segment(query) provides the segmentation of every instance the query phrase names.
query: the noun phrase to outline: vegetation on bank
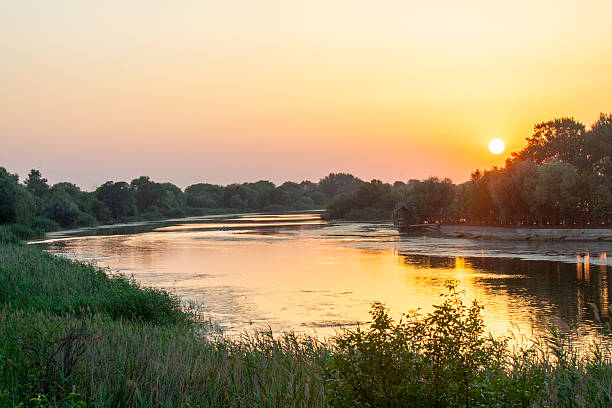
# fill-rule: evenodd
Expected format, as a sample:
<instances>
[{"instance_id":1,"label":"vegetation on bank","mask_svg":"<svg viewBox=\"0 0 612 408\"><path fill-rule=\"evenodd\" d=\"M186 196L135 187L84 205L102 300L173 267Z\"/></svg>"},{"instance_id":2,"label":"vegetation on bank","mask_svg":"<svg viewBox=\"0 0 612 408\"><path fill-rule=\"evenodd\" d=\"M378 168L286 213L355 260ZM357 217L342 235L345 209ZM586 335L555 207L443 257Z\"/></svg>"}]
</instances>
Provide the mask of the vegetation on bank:
<instances>
[{"instance_id":1,"label":"vegetation on bank","mask_svg":"<svg viewBox=\"0 0 612 408\"><path fill-rule=\"evenodd\" d=\"M601 114L599 119L587 130L584 125L571 118L563 118L536 124L532 135L528 137L526 147L507 159L504 167L472 172L470 181L455 186L450 179L430 178L422 181L416 180L386 184L376 180L363 184L354 192L339 196L327 205L326 218L331 219L362 220L390 219L393 208L398 205L404 206L412 224L430 222L500 225L567 225L590 226L612 225L612 114Z\"/></svg>"},{"instance_id":2,"label":"vegetation on bank","mask_svg":"<svg viewBox=\"0 0 612 408\"><path fill-rule=\"evenodd\" d=\"M63 228L86 227L121 222L249 211L280 211L322 208L337 195L354 191L363 181L344 173L330 174L316 183L305 181L300 183L288 182L278 186L268 181L263 181L222 186L204 183L190 185L184 191L172 184L155 182L144 176L134 179L130 183L109 181L91 192L83 191L77 186L68 182L60 182L51 186L38 170L32 169L22 184L18 177L0 166L0 225L6 226L21 239L33 238L45 232Z\"/></svg>"},{"instance_id":3,"label":"vegetation on bank","mask_svg":"<svg viewBox=\"0 0 612 408\"><path fill-rule=\"evenodd\" d=\"M581 355L558 333L517 350L511 348L507 340L486 335L478 303L465 304L455 283L449 283L449 292L431 314L410 313L396 324L381 304L373 304L371 326L342 332L327 341L290 333L276 336L269 332L257 332L233 339L214 334L195 314L182 308L177 298L165 291L138 286L133 280L108 275L92 266L49 255L38 248L15 243L6 232L0 247L0 406L128 407L157 406L376 407L529 406L609 406L612 402L612 360L609 348L595 345Z\"/></svg>"}]
</instances>

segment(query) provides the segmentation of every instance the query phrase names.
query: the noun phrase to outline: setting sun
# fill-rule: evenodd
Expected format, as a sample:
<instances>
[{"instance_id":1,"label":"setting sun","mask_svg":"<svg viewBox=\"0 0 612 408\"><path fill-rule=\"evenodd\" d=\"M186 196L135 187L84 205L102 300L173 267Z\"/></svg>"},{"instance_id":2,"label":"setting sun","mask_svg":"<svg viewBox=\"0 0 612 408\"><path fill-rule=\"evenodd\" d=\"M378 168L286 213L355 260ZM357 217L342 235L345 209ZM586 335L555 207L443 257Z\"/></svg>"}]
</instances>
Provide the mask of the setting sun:
<instances>
[{"instance_id":1,"label":"setting sun","mask_svg":"<svg viewBox=\"0 0 612 408\"><path fill-rule=\"evenodd\" d=\"M489 144L489 148L490 152L497 155L502 153L505 149L505 144L502 140L498 139L493 139Z\"/></svg>"}]
</instances>

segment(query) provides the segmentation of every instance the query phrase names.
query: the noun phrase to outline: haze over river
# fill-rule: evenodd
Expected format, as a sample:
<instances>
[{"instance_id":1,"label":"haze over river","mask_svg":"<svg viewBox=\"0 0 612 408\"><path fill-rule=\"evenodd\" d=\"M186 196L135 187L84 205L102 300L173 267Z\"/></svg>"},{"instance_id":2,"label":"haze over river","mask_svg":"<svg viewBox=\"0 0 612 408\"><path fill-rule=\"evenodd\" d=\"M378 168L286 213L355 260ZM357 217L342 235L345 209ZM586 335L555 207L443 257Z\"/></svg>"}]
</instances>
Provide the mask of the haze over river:
<instances>
[{"instance_id":1,"label":"haze over river","mask_svg":"<svg viewBox=\"0 0 612 408\"><path fill-rule=\"evenodd\" d=\"M607 256L612 250L611 242L511 242L400 236L389 223L329 223L321 220L318 212L278 214L250 214L202 217L55 233L42 243L52 252L87 261L133 276L138 282L175 291L182 299L200 304L203 312L230 335L251 329L271 327L274 332L292 330L326 336L334 334L338 328L366 324L369 319L368 311L373 301L386 303L395 319L405 312L419 308L425 313L441 301L439 295L445 292L444 283L451 278L459 280L468 300L475 298L484 306L484 322L498 336L510 330L520 336L543 333L552 322L564 330L591 338L600 326L593 311L594 305L605 319L609 313L609 299L612 262Z\"/></svg>"}]
</instances>

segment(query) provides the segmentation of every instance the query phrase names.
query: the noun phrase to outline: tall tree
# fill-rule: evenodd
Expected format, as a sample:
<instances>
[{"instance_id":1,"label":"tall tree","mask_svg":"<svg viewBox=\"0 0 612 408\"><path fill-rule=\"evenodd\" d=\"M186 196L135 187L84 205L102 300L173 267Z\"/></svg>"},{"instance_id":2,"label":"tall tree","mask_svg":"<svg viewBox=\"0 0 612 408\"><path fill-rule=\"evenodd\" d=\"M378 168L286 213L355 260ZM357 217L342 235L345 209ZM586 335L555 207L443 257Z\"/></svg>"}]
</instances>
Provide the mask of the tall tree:
<instances>
[{"instance_id":1,"label":"tall tree","mask_svg":"<svg viewBox=\"0 0 612 408\"><path fill-rule=\"evenodd\" d=\"M97 198L108 207L111 212L114 219L116 220L122 217L133 214L135 205L135 201L129 185L125 182L117 182L109 181L97 188L95 193Z\"/></svg>"},{"instance_id":2,"label":"tall tree","mask_svg":"<svg viewBox=\"0 0 612 408\"><path fill-rule=\"evenodd\" d=\"M38 198L43 197L49 190L49 186L47 183L47 179L42 177L40 171L35 169L31 169L25 181L25 185L27 190L33 195Z\"/></svg>"},{"instance_id":3,"label":"tall tree","mask_svg":"<svg viewBox=\"0 0 612 408\"><path fill-rule=\"evenodd\" d=\"M587 157L592 166L593 171L598 175L612 180L612 114L607 114L601 113L599 119L595 122L587 133L585 139L585 148Z\"/></svg>"},{"instance_id":4,"label":"tall tree","mask_svg":"<svg viewBox=\"0 0 612 408\"><path fill-rule=\"evenodd\" d=\"M553 160L571 164L581 170L588 169L589 165L585 152L585 126L570 116L536 124L532 136L526 138L527 142L527 146L522 150L517 153L513 153L514 159L531 160L538 164Z\"/></svg>"}]
</instances>

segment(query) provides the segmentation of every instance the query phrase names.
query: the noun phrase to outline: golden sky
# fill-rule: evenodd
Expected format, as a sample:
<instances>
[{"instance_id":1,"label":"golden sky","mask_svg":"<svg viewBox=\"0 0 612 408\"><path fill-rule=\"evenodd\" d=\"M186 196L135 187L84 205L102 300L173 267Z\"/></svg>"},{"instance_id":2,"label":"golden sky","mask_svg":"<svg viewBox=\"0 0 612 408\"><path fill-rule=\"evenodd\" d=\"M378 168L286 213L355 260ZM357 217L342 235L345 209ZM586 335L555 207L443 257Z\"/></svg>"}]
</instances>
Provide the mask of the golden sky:
<instances>
[{"instance_id":1,"label":"golden sky","mask_svg":"<svg viewBox=\"0 0 612 408\"><path fill-rule=\"evenodd\" d=\"M275 182L320 178L332 171L348 171L362 178L389 181L440 175L464 182L474 168L502 164L505 155L493 156L486 147L492 138L505 140L508 151L518 150L536 122L569 115L590 125L602 111L612 112L612 1L368 1L244 1L226 0L140 1L24 0L0 2L0 166L24 176L31 167L39 168L52 182L70 180L88 190L110 179L127 180L142 175L184 186L196 182L226 183L269 179Z\"/></svg>"}]
</instances>

